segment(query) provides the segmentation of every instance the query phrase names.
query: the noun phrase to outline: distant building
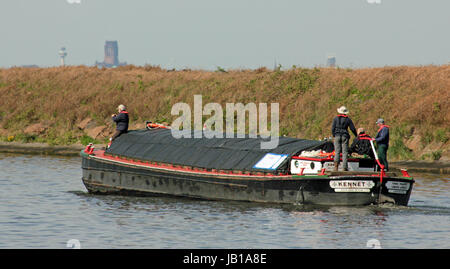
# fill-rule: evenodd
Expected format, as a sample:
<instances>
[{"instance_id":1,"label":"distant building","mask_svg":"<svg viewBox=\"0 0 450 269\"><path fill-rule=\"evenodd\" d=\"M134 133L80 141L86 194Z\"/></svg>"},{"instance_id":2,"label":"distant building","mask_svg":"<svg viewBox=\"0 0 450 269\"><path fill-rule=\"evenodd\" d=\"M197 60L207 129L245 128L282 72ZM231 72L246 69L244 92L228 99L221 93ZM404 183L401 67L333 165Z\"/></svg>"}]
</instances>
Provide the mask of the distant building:
<instances>
[{"instance_id":1,"label":"distant building","mask_svg":"<svg viewBox=\"0 0 450 269\"><path fill-rule=\"evenodd\" d=\"M126 65L128 63L124 62L119 62L118 53L118 42L116 41L106 41L104 47L104 51L105 53L103 62L96 62L96 66L100 67L104 67L108 68Z\"/></svg>"},{"instance_id":2,"label":"distant building","mask_svg":"<svg viewBox=\"0 0 450 269\"><path fill-rule=\"evenodd\" d=\"M60 64L61 66L65 66L65 57L67 56L67 52L65 47L62 47L58 52L59 57L60 55Z\"/></svg>"},{"instance_id":3,"label":"distant building","mask_svg":"<svg viewBox=\"0 0 450 269\"><path fill-rule=\"evenodd\" d=\"M336 57L334 56L328 56L327 63L327 67L334 67L332 68L336 67Z\"/></svg>"}]
</instances>

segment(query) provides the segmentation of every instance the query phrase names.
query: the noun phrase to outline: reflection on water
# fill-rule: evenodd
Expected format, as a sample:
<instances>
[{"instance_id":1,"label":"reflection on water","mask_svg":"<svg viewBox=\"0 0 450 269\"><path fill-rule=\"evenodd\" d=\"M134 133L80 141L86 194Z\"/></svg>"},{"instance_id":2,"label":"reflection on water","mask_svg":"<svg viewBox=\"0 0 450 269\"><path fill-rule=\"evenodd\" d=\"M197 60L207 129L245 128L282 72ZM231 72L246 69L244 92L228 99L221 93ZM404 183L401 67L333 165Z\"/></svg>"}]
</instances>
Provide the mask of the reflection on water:
<instances>
[{"instance_id":1,"label":"reflection on water","mask_svg":"<svg viewBox=\"0 0 450 269\"><path fill-rule=\"evenodd\" d=\"M450 236L449 176L413 174L416 180L409 206L377 206L355 207L332 206L270 205L251 203L195 200L182 198L105 196L88 194L81 181L80 158L47 157L9 154L0 156L0 185L0 248L65 248L68 240L78 239L82 248L365 248L370 239L378 240L383 248L450 248L447 240Z\"/></svg>"}]
</instances>

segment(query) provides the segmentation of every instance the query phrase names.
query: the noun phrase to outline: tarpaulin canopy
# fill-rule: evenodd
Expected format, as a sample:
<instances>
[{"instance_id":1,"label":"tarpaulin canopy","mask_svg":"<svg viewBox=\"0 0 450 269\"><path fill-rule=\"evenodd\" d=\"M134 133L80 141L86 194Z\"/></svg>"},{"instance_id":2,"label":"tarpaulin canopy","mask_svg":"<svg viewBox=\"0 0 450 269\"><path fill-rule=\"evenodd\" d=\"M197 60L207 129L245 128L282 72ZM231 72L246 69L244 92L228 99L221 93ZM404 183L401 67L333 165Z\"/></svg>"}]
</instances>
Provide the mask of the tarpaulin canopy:
<instances>
[{"instance_id":1,"label":"tarpaulin canopy","mask_svg":"<svg viewBox=\"0 0 450 269\"><path fill-rule=\"evenodd\" d=\"M247 135L243 138L236 138L235 134L233 138L226 138L226 134L222 134L224 138L195 138L195 132L203 132L201 131L191 131L191 138L175 138L172 134L170 129L157 129L153 130L133 130L118 137L104 153L154 162L170 163L176 165L190 166L209 169L251 171L267 171L267 169L275 171L286 171L289 157L296 155L305 150L315 150L323 148L327 141L321 141L301 139L286 137L279 137L278 146L272 149L261 149L261 143L270 141L261 137L251 138ZM272 167L270 161L274 161Z\"/></svg>"}]
</instances>

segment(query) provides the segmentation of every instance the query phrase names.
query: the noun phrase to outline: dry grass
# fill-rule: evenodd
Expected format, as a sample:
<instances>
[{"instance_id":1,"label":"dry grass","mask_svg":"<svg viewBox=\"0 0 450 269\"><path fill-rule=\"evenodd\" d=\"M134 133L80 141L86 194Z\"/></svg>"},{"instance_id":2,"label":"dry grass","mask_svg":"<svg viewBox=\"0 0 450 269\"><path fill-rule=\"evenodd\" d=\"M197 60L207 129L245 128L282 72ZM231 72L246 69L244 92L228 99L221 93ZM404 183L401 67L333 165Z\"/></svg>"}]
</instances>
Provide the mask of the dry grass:
<instances>
[{"instance_id":1,"label":"dry grass","mask_svg":"<svg viewBox=\"0 0 450 269\"><path fill-rule=\"evenodd\" d=\"M75 126L88 116L95 119L98 125L112 126L109 118L119 103L127 104L133 122L142 122L149 119L169 122L175 118L170 113L172 105L179 102L193 103L193 94L202 94L204 103L217 102L225 108L225 102L280 103L280 126L282 135L315 139L330 136L330 125L338 106L346 105L357 127L365 127L372 135L376 132L375 120L382 116L388 124L401 129L399 136L421 135L439 129L446 135L450 129L450 65L409 67L404 66L350 70L325 68L315 69L292 69L285 71L273 71L262 68L255 70L231 70L227 72L215 72L192 70L169 72L158 67L143 67L127 66L114 69L101 69L83 66L44 68L18 68L0 69L0 133L3 137L21 134L26 126L40 121L50 127L38 138L51 139L65 135L72 138L65 142L72 142L85 134Z\"/></svg>"}]
</instances>

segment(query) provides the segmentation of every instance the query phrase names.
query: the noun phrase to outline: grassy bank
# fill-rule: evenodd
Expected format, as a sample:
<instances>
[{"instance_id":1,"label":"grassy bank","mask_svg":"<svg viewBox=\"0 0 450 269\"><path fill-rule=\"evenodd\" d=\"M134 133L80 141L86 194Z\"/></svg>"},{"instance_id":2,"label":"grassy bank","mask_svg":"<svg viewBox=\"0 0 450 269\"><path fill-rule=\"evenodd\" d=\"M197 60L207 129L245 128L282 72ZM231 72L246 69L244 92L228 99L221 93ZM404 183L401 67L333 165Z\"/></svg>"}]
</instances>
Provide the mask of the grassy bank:
<instances>
[{"instance_id":1,"label":"grassy bank","mask_svg":"<svg viewBox=\"0 0 450 269\"><path fill-rule=\"evenodd\" d=\"M374 122L382 116L391 127L391 145L388 158L403 160L445 160L450 158L450 65L440 66L371 68L367 69L293 68L284 71L261 68L256 70L224 70L219 68L217 72L190 70L172 72L155 67L141 67L127 66L114 69L100 69L82 66L50 68L18 68L0 69L0 141L40 142L56 145L85 144L89 142L103 143L115 128L109 117L120 103L128 105L132 128L142 128L144 120L150 120L169 123L177 117L170 114L172 105L178 102L185 102L192 106L194 94L202 94L203 103L216 102L224 108L226 103L280 103L280 135L316 139L330 136L330 125L338 106L346 105L357 127L363 127L374 136L377 128Z\"/></svg>"}]
</instances>

